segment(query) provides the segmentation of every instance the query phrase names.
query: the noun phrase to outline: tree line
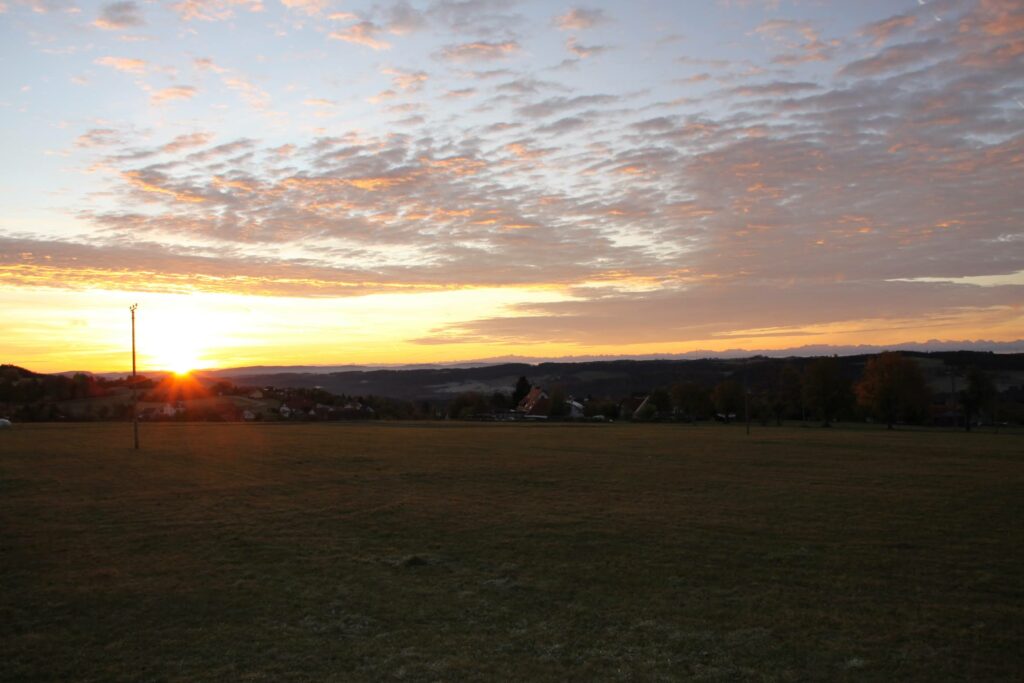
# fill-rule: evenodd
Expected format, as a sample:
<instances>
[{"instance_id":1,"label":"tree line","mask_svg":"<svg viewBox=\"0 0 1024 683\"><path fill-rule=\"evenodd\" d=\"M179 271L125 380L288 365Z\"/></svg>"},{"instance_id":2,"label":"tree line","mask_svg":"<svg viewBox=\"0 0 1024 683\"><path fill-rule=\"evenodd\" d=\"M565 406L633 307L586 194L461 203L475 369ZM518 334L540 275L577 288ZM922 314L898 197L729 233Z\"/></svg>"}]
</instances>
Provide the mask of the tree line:
<instances>
[{"instance_id":1,"label":"tree line","mask_svg":"<svg viewBox=\"0 0 1024 683\"><path fill-rule=\"evenodd\" d=\"M545 417L553 420L576 418L649 421L754 421L765 424L797 420L828 425L840 420L873 420L892 428L899 424L942 424L969 429L980 422L1024 422L1024 387L1013 387L999 394L991 374L977 365L955 366L946 361L944 367L950 382L949 391L934 391L914 357L897 352L887 352L853 362L833 356L779 361L759 357L729 362L727 368L701 374L688 372L650 390L634 394L572 396L566 384L555 382L546 389ZM190 398L165 392L163 384L144 377L108 379L83 373L70 376L37 374L15 366L0 366L0 416L26 421L70 419L62 410L69 402L86 404L72 419L130 420L132 399L155 402ZM295 408L287 419L372 419L413 420L436 419L498 419L515 416L518 404L534 387L523 375L513 386L488 392L463 392L448 400L409 400L372 396L350 396L317 389L261 387L263 400ZM198 396L245 396L257 389L221 381L197 386ZM214 419L197 408L186 408L175 419ZM224 409L202 408L224 420Z\"/></svg>"},{"instance_id":2,"label":"tree line","mask_svg":"<svg viewBox=\"0 0 1024 683\"><path fill-rule=\"evenodd\" d=\"M764 424L798 420L829 426L839 420L875 421L892 429L898 424L942 424L951 422L969 429L983 416L990 421L997 419L998 392L990 374L975 366L948 371L958 374L960 388L949 393L933 392L919 364L911 357L898 352L886 352L868 358L859 377L850 375L850 367L834 356L814 358L802 363L787 361L770 376L747 377L742 366L713 383L703 380L686 379L658 387L640 396L599 397L589 396L578 398L584 407L584 417L644 421L687 421L716 420L726 422L749 420ZM491 394L468 391L453 398L448 407L449 418L480 418L513 410L532 385L522 376L510 393L496 391ZM550 404L547 415L551 419L566 418L568 393L563 385L549 388ZM1020 418L1019 411L1007 410L1004 418Z\"/></svg>"}]
</instances>

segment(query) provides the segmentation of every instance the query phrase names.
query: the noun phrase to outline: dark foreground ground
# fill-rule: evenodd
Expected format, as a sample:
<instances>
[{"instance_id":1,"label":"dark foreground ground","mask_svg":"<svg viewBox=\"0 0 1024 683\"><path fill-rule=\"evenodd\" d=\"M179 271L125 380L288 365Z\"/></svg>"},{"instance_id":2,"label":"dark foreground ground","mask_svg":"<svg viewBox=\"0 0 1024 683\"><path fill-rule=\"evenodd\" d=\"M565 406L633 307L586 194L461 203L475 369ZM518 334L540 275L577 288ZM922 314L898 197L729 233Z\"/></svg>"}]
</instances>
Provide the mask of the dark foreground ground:
<instances>
[{"instance_id":1,"label":"dark foreground ground","mask_svg":"<svg viewBox=\"0 0 1024 683\"><path fill-rule=\"evenodd\" d=\"M22 425L0 433L0 679L5 680L665 680L1022 680L1024 673L1024 440L1020 435L759 428L745 438L742 427L651 425L143 425L143 451L131 451L128 425Z\"/></svg>"}]
</instances>

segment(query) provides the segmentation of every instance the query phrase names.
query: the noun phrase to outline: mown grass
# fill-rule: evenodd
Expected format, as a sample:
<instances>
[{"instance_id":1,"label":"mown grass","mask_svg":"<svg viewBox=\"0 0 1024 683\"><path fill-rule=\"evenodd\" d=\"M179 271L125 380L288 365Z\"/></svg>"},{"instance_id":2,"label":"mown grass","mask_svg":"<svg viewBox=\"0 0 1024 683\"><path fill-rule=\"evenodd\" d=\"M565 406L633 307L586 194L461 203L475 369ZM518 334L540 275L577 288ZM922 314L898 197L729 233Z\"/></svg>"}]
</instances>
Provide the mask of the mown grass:
<instances>
[{"instance_id":1,"label":"mown grass","mask_svg":"<svg viewBox=\"0 0 1024 683\"><path fill-rule=\"evenodd\" d=\"M728 680L1021 680L1024 676L1024 442L1020 435L837 429L758 428L747 438L740 426L340 424L302 425L184 424L143 425L143 450L133 452L128 425L25 425L0 433L0 679L7 680Z\"/></svg>"}]
</instances>

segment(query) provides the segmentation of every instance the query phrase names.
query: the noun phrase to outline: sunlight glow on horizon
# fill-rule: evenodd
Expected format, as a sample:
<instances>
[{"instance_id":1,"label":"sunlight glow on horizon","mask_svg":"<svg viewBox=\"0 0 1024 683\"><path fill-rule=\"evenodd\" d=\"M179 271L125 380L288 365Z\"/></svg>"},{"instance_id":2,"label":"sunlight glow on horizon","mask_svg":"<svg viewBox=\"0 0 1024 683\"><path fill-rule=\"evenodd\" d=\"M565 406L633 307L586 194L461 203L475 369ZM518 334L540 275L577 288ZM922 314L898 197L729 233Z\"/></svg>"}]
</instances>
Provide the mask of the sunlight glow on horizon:
<instances>
[{"instance_id":1,"label":"sunlight glow on horizon","mask_svg":"<svg viewBox=\"0 0 1024 683\"><path fill-rule=\"evenodd\" d=\"M1024 339L1024 197L1018 188L1024 173L1024 4L1016 0L809 2L649 0L639 12L613 0L592 0L562 7L538 0L511 3L427 0L165 2L0 2L0 128L6 156L0 170L0 361L43 371L120 371L126 366L127 304L139 301L139 368L178 371L240 366L432 363L503 357L615 356L958 340L1002 343Z\"/></svg>"},{"instance_id":2,"label":"sunlight glow on horizon","mask_svg":"<svg viewBox=\"0 0 1024 683\"><path fill-rule=\"evenodd\" d=\"M19 324L11 328L4 342L17 348L21 366L40 372L83 370L98 372L130 371L130 322L127 305L136 299L141 303L136 316L139 373L166 371L182 375L201 370L258 365L389 365L454 362L509 356L567 357L588 355L609 356L685 353L695 351L721 352L738 349L765 350L794 348L806 345L882 345L911 341L924 330L925 339L966 339L979 324L988 330L987 340L1012 341L1020 331L1020 310L996 309L936 320L924 328L920 320L870 319L809 327L785 327L739 330L728 336L702 336L692 340L622 342L611 344L583 344L573 340L539 339L527 348L518 343L464 342L420 344L407 339L429 333L438 311L447 310L449 323L472 319L475 311L491 310L491 297L497 293L454 292L429 295L378 295L348 299L295 299L216 294L137 294L96 290L73 293L22 289L18 293L22 306L15 309ZM345 312L375 309L370 330L345 320ZM42 334L51 338L72 335L76 341L72 349L61 344L37 347L32 342ZM522 296L532 301L533 292Z\"/></svg>"}]
</instances>

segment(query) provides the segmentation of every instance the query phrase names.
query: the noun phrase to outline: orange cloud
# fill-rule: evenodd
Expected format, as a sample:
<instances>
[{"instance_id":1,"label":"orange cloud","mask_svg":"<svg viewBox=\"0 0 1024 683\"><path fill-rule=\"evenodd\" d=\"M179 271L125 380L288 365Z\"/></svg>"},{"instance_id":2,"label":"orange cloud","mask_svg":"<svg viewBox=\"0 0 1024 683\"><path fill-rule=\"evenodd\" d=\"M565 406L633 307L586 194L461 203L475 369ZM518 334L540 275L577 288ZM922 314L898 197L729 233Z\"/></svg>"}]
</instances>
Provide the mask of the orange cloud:
<instances>
[{"instance_id":1,"label":"orange cloud","mask_svg":"<svg viewBox=\"0 0 1024 683\"><path fill-rule=\"evenodd\" d=\"M179 100L187 100L195 97L199 90L192 86L173 86L151 92L150 99L153 104L161 104L165 102Z\"/></svg>"},{"instance_id":2,"label":"orange cloud","mask_svg":"<svg viewBox=\"0 0 1024 683\"><path fill-rule=\"evenodd\" d=\"M432 168L436 168L448 171L456 175L463 176L475 175L481 170L486 167L486 163L479 160L462 157L451 157L443 159L432 159L428 157L422 157L418 160L425 166Z\"/></svg>"},{"instance_id":3,"label":"orange cloud","mask_svg":"<svg viewBox=\"0 0 1024 683\"><path fill-rule=\"evenodd\" d=\"M214 137L209 133L199 132L197 133L179 135L161 148L161 152L173 154L188 148L205 145Z\"/></svg>"},{"instance_id":4,"label":"orange cloud","mask_svg":"<svg viewBox=\"0 0 1024 683\"><path fill-rule=\"evenodd\" d=\"M362 21L342 31L333 32L329 34L330 39L339 40L351 43L365 46L377 51L390 49L391 44L377 38L381 28L369 21Z\"/></svg>"},{"instance_id":5,"label":"orange cloud","mask_svg":"<svg viewBox=\"0 0 1024 683\"><path fill-rule=\"evenodd\" d=\"M244 100L251 106L256 109L264 109L269 106L269 96L266 92L254 85L245 78L240 76L232 76L230 77L224 77L223 82L229 88L239 93Z\"/></svg>"},{"instance_id":6,"label":"orange cloud","mask_svg":"<svg viewBox=\"0 0 1024 683\"><path fill-rule=\"evenodd\" d=\"M871 37L875 46L879 46L883 43L892 35L896 33L913 27L916 23L916 17L912 15L898 15L887 19L869 24L861 30L861 34Z\"/></svg>"},{"instance_id":7,"label":"orange cloud","mask_svg":"<svg viewBox=\"0 0 1024 683\"><path fill-rule=\"evenodd\" d=\"M125 73L141 74L145 72L147 67L147 62L141 59L106 56L96 59L94 63L112 68Z\"/></svg>"},{"instance_id":8,"label":"orange cloud","mask_svg":"<svg viewBox=\"0 0 1024 683\"><path fill-rule=\"evenodd\" d=\"M329 7L329 0L281 0L282 4L289 9L301 11L311 16L316 16Z\"/></svg>"},{"instance_id":9,"label":"orange cloud","mask_svg":"<svg viewBox=\"0 0 1024 683\"><path fill-rule=\"evenodd\" d=\"M515 41L507 41L500 43L495 43L483 41L465 43L445 46L440 53L441 58L450 61L459 62L482 61L491 61L505 58L519 51L521 46Z\"/></svg>"},{"instance_id":10,"label":"orange cloud","mask_svg":"<svg viewBox=\"0 0 1024 683\"><path fill-rule=\"evenodd\" d=\"M606 22L608 20L601 9L591 9L573 8L564 14L558 16L553 20L553 24L562 31L575 30L582 30L590 28L598 24Z\"/></svg>"},{"instance_id":11,"label":"orange cloud","mask_svg":"<svg viewBox=\"0 0 1024 683\"><path fill-rule=\"evenodd\" d=\"M392 80L396 88L402 91L411 92L419 91L428 79L427 73L422 71L409 72L390 68L382 69L382 73L393 76Z\"/></svg>"},{"instance_id":12,"label":"orange cloud","mask_svg":"<svg viewBox=\"0 0 1024 683\"><path fill-rule=\"evenodd\" d=\"M154 179L147 179L141 171L125 171L121 173L121 177L127 181L133 186L142 191L148 193L164 194L173 197L176 201L188 203L200 203L206 201L203 197L187 192L182 192L159 185Z\"/></svg>"},{"instance_id":13,"label":"orange cloud","mask_svg":"<svg viewBox=\"0 0 1024 683\"><path fill-rule=\"evenodd\" d=\"M183 0L170 6L179 16L182 20L189 21L195 19L206 21L214 21L227 19L233 15L235 7L241 7L252 12L261 12L264 8L261 0Z\"/></svg>"}]
</instances>

